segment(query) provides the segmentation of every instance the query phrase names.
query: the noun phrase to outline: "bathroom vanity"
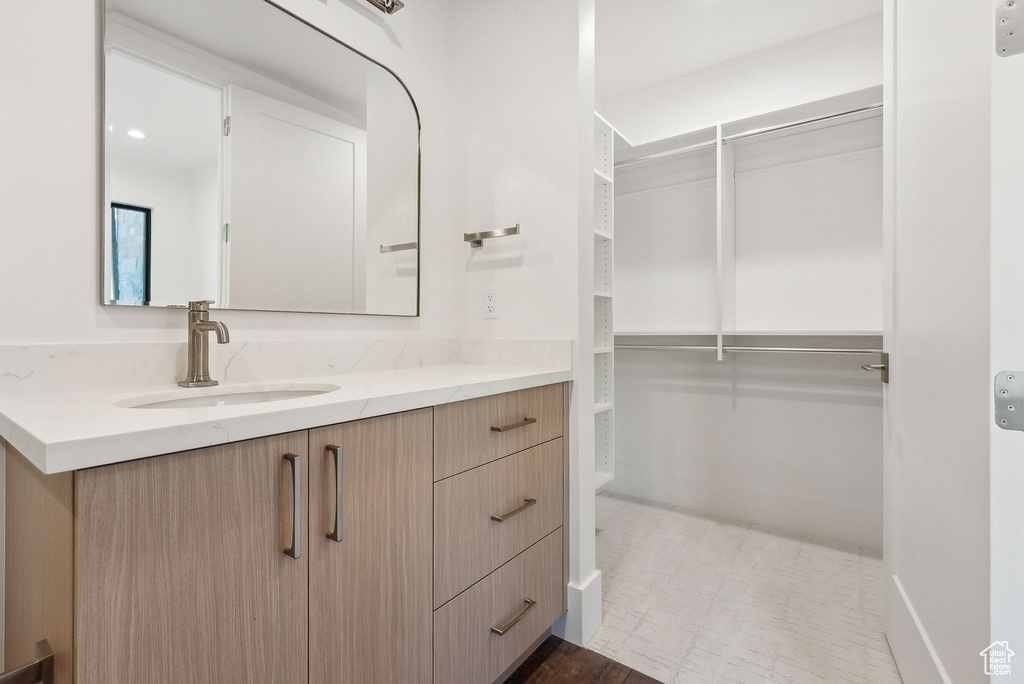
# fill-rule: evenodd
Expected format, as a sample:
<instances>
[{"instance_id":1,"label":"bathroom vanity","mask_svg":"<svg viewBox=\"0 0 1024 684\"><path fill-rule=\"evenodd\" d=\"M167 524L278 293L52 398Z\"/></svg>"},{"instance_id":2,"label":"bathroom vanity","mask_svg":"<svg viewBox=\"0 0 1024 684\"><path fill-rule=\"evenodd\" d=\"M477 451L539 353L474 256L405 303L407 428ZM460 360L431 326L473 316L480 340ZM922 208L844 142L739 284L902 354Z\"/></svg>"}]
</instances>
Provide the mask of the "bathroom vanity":
<instances>
[{"instance_id":1,"label":"bathroom vanity","mask_svg":"<svg viewBox=\"0 0 1024 684\"><path fill-rule=\"evenodd\" d=\"M221 682L286 683L386 682L489 683L510 669L565 611L568 559L566 543L569 385L565 373L478 375L475 384L466 369L453 391L431 368L403 371L416 389L360 398L358 386L286 401L221 407L136 408L124 396L100 407L98 392L84 395L66 406L64 426L30 417L48 403L59 414L59 397L24 397L19 412L6 406L2 427L7 435L6 663L9 668L31 659L33 644L46 638L56 653L56 683L61 684ZM87 428L120 415L121 434L97 435ZM184 451L161 443L161 433L169 444L223 442ZM385 402L395 410L359 420L358 413L379 413ZM308 428L279 430L304 419ZM177 423L165 431L152 421ZM454 401L428 399L444 392Z\"/></svg>"}]
</instances>

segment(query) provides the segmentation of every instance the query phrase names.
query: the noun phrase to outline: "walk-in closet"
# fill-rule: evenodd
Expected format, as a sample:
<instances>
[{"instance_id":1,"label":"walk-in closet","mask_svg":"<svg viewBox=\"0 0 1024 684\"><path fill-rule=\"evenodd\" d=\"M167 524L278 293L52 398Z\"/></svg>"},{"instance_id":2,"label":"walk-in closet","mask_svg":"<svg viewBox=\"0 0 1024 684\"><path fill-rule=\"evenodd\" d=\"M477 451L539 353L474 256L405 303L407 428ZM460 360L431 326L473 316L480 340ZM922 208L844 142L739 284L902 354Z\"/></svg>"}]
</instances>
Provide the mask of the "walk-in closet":
<instances>
[{"instance_id":1,"label":"walk-in closet","mask_svg":"<svg viewBox=\"0 0 1024 684\"><path fill-rule=\"evenodd\" d=\"M607 98L595 117L594 371L597 564L603 575L604 623L589 646L662 681L808 681L901 682L883 632L882 505L883 384L889 377L883 335L886 249L883 233L883 99L880 68L875 79L838 78L789 85L787 92L750 87L748 68L780 86L801 75L787 64L833 59L831 52L812 54L815 41L840 47L848 35L881 30L880 19L870 15L757 51L735 46L732 59ZM600 91L602 55L622 48L598 2L598 82ZM862 47L861 59L880 66L881 58Z\"/></svg>"}]
</instances>

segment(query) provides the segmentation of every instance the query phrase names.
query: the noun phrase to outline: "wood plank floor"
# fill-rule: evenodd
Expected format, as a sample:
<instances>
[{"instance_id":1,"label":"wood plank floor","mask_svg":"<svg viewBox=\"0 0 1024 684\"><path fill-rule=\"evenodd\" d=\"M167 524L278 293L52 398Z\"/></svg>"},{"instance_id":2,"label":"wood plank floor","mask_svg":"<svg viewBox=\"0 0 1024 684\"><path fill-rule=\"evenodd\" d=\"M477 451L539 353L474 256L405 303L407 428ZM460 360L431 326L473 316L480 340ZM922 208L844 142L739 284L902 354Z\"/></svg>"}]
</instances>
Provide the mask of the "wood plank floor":
<instances>
[{"instance_id":1,"label":"wood plank floor","mask_svg":"<svg viewBox=\"0 0 1024 684\"><path fill-rule=\"evenodd\" d=\"M593 651L576 646L557 637L551 636L506 680L506 684L659 684L658 681Z\"/></svg>"}]
</instances>

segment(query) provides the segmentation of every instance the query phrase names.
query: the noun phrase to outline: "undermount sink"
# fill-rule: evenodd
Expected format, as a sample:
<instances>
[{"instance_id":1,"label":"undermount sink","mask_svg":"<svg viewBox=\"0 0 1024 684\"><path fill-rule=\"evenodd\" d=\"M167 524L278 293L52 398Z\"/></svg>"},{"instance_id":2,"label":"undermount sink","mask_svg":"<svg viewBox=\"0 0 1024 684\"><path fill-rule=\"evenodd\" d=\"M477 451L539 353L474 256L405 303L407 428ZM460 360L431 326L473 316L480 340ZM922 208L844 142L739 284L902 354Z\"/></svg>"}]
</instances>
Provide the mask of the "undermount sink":
<instances>
[{"instance_id":1,"label":"undermount sink","mask_svg":"<svg viewBox=\"0 0 1024 684\"><path fill-rule=\"evenodd\" d=\"M118 405L130 408L153 409L213 407L264 403L304 398L328 393L340 389L338 385L322 384L289 384L287 385L258 385L227 387L214 387L197 390L184 389L179 392L169 392L130 399Z\"/></svg>"}]
</instances>

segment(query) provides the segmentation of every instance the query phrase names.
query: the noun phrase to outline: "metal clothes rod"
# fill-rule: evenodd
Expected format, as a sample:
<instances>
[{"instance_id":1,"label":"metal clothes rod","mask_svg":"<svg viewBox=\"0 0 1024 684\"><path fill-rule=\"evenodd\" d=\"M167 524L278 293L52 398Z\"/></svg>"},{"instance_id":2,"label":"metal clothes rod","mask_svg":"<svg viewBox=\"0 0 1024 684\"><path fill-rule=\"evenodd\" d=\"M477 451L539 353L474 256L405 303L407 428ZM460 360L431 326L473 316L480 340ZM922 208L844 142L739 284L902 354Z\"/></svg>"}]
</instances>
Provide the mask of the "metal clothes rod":
<instances>
[{"instance_id":1,"label":"metal clothes rod","mask_svg":"<svg viewBox=\"0 0 1024 684\"><path fill-rule=\"evenodd\" d=\"M389 245L380 245L379 250L381 254L401 251L414 250L418 247L418 242L407 242L409 243L404 243Z\"/></svg>"},{"instance_id":2,"label":"metal clothes rod","mask_svg":"<svg viewBox=\"0 0 1024 684\"><path fill-rule=\"evenodd\" d=\"M643 156L635 159L628 160L614 164L614 168L618 169L658 160L687 154L706 149L714 149L717 145L717 141L713 140L683 147Z\"/></svg>"},{"instance_id":3,"label":"metal clothes rod","mask_svg":"<svg viewBox=\"0 0 1024 684\"><path fill-rule=\"evenodd\" d=\"M722 143L730 143L745 139L757 137L776 132L855 115L880 110L884 107L880 102L874 104L852 108L831 113L747 131L722 137ZM683 147L656 153L617 163L613 166L618 169L644 163L686 154L706 149L711 149L717 146L717 141L707 141Z\"/></svg>"},{"instance_id":4,"label":"metal clothes rod","mask_svg":"<svg viewBox=\"0 0 1024 684\"><path fill-rule=\"evenodd\" d=\"M831 354L882 354L884 350L878 349L856 348L824 348L802 347L759 347L737 346L722 346L722 352L729 353L756 352L761 353L808 353ZM622 345L616 344L615 349L631 349L669 351L718 351L718 346L700 345Z\"/></svg>"},{"instance_id":5,"label":"metal clothes rod","mask_svg":"<svg viewBox=\"0 0 1024 684\"><path fill-rule=\"evenodd\" d=\"M723 137L723 142L728 143L781 131L812 124L874 111L881 110L883 106L880 102L869 105L849 109L787 123L755 129Z\"/></svg>"}]
</instances>

